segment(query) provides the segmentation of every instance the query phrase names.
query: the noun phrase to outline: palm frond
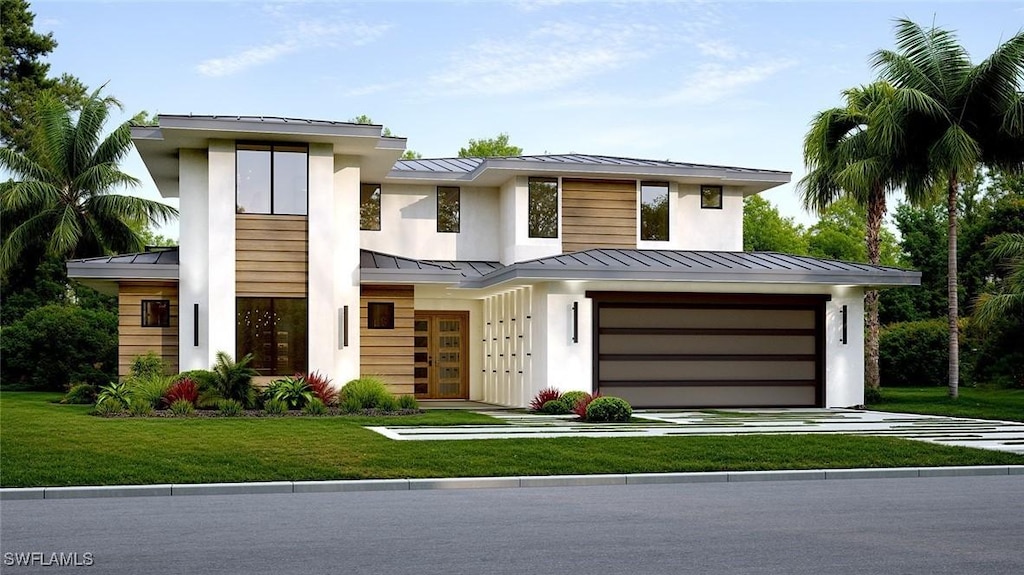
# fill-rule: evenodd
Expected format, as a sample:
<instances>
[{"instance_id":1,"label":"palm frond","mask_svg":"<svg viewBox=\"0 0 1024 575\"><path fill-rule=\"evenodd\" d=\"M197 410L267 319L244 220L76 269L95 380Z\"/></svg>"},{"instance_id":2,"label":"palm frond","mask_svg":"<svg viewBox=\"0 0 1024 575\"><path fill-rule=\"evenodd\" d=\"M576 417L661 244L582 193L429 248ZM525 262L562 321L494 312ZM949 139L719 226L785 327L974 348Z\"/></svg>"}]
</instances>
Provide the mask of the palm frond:
<instances>
[{"instance_id":1,"label":"palm frond","mask_svg":"<svg viewBox=\"0 0 1024 575\"><path fill-rule=\"evenodd\" d=\"M30 217L8 233L0 246L0 276L6 278L9 272L18 263L26 249L37 242L41 238L45 238L52 226L51 220L55 217L52 210L47 210Z\"/></svg>"},{"instance_id":2,"label":"palm frond","mask_svg":"<svg viewBox=\"0 0 1024 575\"><path fill-rule=\"evenodd\" d=\"M77 243L82 236L82 229L79 214L73 205L64 205L59 208L56 217L56 222L48 243L48 250L51 255L62 257L67 257L74 254Z\"/></svg>"}]
</instances>

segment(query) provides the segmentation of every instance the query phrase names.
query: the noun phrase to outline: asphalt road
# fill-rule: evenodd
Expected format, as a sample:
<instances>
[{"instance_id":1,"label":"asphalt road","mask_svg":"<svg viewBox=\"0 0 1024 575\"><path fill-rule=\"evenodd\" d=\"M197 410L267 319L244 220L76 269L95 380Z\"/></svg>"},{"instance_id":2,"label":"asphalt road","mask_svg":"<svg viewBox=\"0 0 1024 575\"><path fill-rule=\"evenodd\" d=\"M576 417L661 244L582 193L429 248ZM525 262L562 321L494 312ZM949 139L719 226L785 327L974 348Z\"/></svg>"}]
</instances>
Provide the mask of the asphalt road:
<instances>
[{"instance_id":1,"label":"asphalt road","mask_svg":"<svg viewBox=\"0 0 1024 575\"><path fill-rule=\"evenodd\" d=\"M608 573L639 574L719 573L838 574L1024 574L1024 476L941 478L508 489L16 501L0 502L0 569L4 573L166 573L509 574ZM78 553L79 563L90 553L92 567L8 566L11 553Z\"/></svg>"}]
</instances>

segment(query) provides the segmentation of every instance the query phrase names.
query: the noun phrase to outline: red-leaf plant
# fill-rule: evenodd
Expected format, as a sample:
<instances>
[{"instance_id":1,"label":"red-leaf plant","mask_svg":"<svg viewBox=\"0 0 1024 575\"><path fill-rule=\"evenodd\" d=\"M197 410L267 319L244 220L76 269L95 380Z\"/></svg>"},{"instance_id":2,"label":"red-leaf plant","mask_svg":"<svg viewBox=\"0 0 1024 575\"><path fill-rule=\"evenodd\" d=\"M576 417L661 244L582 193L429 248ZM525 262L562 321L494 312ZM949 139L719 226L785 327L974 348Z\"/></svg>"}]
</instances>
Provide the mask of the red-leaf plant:
<instances>
[{"instance_id":1,"label":"red-leaf plant","mask_svg":"<svg viewBox=\"0 0 1024 575\"><path fill-rule=\"evenodd\" d=\"M199 389L197 384L190 378L183 378L171 386L165 394L165 401L168 406L179 400L184 400L195 406L199 395Z\"/></svg>"},{"instance_id":2,"label":"red-leaf plant","mask_svg":"<svg viewBox=\"0 0 1024 575\"><path fill-rule=\"evenodd\" d=\"M560 399L561 393L559 390L551 388L545 388L540 391L533 399L530 403L530 411L540 411L546 402Z\"/></svg>"},{"instance_id":3,"label":"red-leaf plant","mask_svg":"<svg viewBox=\"0 0 1024 575\"><path fill-rule=\"evenodd\" d=\"M592 395L589 394L578 401L574 410L575 414L585 421L587 417L587 408L594 399L601 397L600 392Z\"/></svg>"},{"instance_id":4,"label":"red-leaf plant","mask_svg":"<svg viewBox=\"0 0 1024 575\"><path fill-rule=\"evenodd\" d=\"M298 374L294 377L304 377L309 386L311 391L315 397L319 399L326 405L330 406L336 404L338 399L338 390L331 385L332 379L317 371L315 371L304 376Z\"/></svg>"}]
</instances>

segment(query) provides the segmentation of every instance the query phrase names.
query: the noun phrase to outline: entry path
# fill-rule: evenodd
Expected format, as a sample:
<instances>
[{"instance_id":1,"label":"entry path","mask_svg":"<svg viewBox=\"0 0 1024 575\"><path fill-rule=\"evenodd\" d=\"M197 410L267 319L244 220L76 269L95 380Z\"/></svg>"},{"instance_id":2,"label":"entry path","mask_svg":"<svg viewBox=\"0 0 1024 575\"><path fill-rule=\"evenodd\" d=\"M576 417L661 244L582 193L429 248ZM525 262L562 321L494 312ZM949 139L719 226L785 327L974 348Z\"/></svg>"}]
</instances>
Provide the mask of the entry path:
<instances>
[{"instance_id":1,"label":"entry path","mask_svg":"<svg viewBox=\"0 0 1024 575\"><path fill-rule=\"evenodd\" d=\"M897 437L945 445L963 446L1024 454L1024 423L884 412L836 409L737 409L709 411L634 411L634 422L623 424L590 424L576 421L573 416L548 416L506 411L479 411L503 421L509 425L414 427L369 427L375 431L395 440L441 440L580 437L636 437L705 435L782 434L841 434Z\"/></svg>"}]
</instances>

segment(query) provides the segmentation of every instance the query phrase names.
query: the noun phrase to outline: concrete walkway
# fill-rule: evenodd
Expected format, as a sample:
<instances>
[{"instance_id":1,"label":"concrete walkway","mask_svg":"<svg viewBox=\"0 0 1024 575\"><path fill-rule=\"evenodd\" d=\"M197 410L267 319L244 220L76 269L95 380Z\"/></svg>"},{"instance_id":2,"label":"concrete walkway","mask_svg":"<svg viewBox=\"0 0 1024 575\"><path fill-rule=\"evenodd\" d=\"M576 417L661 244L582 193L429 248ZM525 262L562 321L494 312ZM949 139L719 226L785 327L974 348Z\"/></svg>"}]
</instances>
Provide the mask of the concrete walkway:
<instances>
[{"instance_id":1,"label":"concrete walkway","mask_svg":"<svg viewBox=\"0 0 1024 575\"><path fill-rule=\"evenodd\" d=\"M897 437L945 445L963 446L1024 454L1024 423L883 412L836 409L738 409L717 411L636 411L633 416L645 421L622 424L589 424L576 421L574 416L548 416L502 411L478 411L504 421L509 425L414 427L371 427L368 428L394 440L441 440L580 437L644 437L700 435L787 434L824 433Z\"/></svg>"}]
</instances>

